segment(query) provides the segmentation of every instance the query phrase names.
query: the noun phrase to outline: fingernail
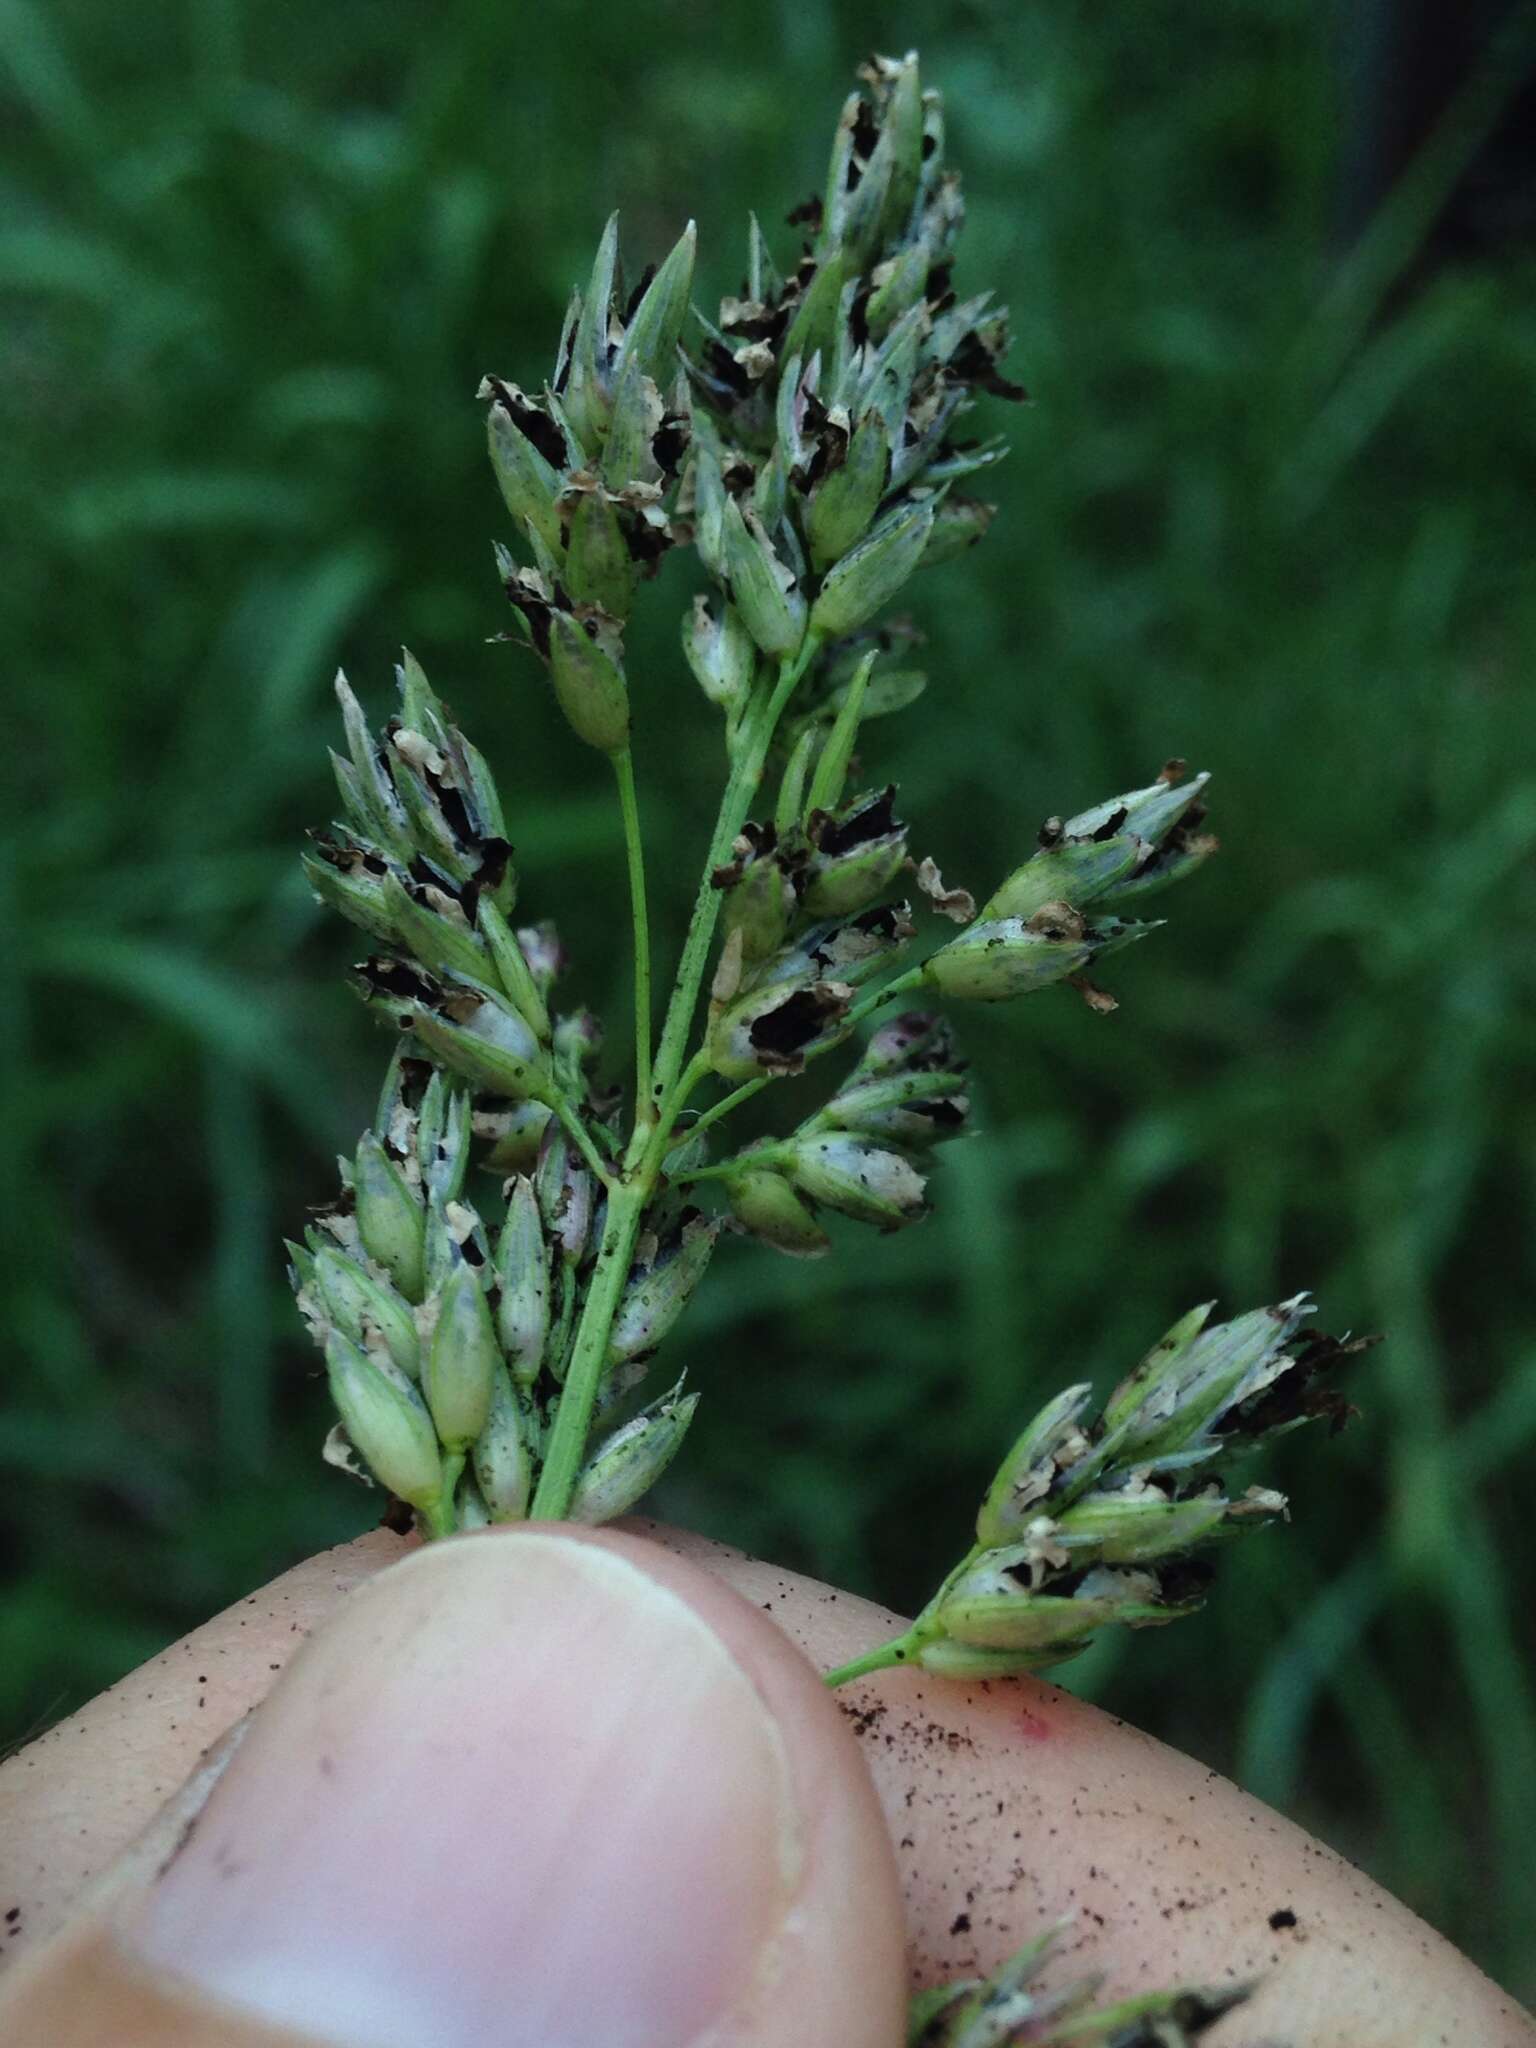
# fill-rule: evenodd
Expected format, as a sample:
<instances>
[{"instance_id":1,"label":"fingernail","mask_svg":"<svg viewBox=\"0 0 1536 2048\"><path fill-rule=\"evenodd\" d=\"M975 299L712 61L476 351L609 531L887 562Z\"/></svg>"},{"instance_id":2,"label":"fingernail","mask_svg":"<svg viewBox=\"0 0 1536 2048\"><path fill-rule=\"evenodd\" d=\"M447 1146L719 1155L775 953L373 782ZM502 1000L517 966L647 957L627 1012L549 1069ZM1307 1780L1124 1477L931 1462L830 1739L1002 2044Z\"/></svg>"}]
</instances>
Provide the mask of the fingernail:
<instances>
[{"instance_id":1,"label":"fingernail","mask_svg":"<svg viewBox=\"0 0 1536 2048\"><path fill-rule=\"evenodd\" d=\"M186 1842L121 1937L137 1956L252 2014L346 2048L593 2048L685 2048L733 2008L768 1967L800 1876L802 1827L781 1730L748 1674L688 1604L615 1551L547 1531L473 1537L424 1551L352 1596L339 1619L309 1646L260 1712Z\"/></svg>"}]
</instances>

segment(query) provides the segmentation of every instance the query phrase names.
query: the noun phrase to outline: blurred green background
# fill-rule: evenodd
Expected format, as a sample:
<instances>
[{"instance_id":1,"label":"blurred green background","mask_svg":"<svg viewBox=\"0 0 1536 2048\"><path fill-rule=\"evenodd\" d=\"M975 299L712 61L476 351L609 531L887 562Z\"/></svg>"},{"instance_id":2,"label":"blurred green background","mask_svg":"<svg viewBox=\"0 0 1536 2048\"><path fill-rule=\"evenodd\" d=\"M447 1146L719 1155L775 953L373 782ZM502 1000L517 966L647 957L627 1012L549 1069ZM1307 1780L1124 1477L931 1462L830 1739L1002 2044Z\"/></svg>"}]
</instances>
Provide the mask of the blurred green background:
<instances>
[{"instance_id":1,"label":"blurred green background","mask_svg":"<svg viewBox=\"0 0 1536 2048\"><path fill-rule=\"evenodd\" d=\"M841 0L512 9L483 0L268 0L117 9L95 0L0 0L4 769L0 841L0 1105L5 1361L0 1408L0 1738L17 1741L303 1551L366 1527L376 1506L317 1460L327 1405L286 1294L281 1249L369 1112L386 1050L340 983L355 943L308 901L295 860L303 828L329 815L330 673L340 659L375 709L405 639L502 771L531 913L558 912L587 997L624 1014L617 830L604 776L567 738L536 674L505 648L488 543L503 527L471 394L484 369L538 382L606 209L621 200L636 268L699 215L707 296L739 286L746 207L775 222L814 186L852 63L921 37L971 199L962 282L1009 298L1034 410L988 421L1015 434L987 546L917 586L932 686L918 709L869 736L948 877L990 887L1041 820L1143 779L1172 751L1215 771L1224 857L1169 903L1169 928L1114 967L1121 1013L1102 1021L1065 993L964 1018L986 1137L945 1156L931 1222L809 1269L729 1244L685 1343L705 1403L664 1512L903 1606L949 1561L991 1457L1033 1403L1071 1377L1109 1382L1194 1300L1241 1306L1311 1285L1331 1326L1389 1330L1355 1377L1362 1417L1344 1437L1282 1446L1295 1526L1240 1546L1198 1621L1109 1643L1062 1675L1288 1809L1401 1893L1526 1998L1536 1997L1536 1717L1530 1668L1536 1291L1532 1278L1536 580L1536 217L1517 134L1531 26L1458 13L1459 47L1413 63L1413 9L1286 0L936 4L904 13ZM663 929L678 930L717 777L717 732L673 651L687 564L655 585L634 648L642 783Z\"/></svg>"}]
</instances>

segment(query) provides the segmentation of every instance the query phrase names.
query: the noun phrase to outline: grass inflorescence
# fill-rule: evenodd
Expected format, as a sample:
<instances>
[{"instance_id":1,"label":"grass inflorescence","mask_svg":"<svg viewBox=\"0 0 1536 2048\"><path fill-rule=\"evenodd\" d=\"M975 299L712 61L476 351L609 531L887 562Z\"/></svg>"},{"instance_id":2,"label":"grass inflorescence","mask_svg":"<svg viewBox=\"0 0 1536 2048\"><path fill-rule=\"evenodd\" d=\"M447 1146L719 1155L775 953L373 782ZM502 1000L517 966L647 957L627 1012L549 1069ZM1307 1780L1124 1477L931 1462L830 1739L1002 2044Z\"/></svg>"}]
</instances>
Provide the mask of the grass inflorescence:
<instances>
[{"instance_id":1,"label":"grass inflorescence","mask_svg":"<svg viewBox=\"0 0 1536 2048\"><path fill-rule=\"evenodd\" d=\"M700 1297L674 1343L697 1379L716 1355L754 1370L709 1376L708 1421L662 1498L670 1513L913 1608L995 1442L1065 1379L1108 1384L1183 1303L1275 1299L1303 1276L1337 1317L1393 1339L1350 1382L1366 1420L1332 1446L1304 1538L1244 1545L1225 1567L1230 1595L1125 1658L1110 1637L1065 1675L1290 1806L1531 1995L1518 1901L1529 1893L1536 1722L1514 1620L1529 1603L1514 1474L1536 1427L1527 1288L1531 848L1520 653L1531 634L1528 265L1494 245L1413 274L1438 200L1419 187L1352 260L1332 246L1334 87L1311 9L934 20L929 70L948 90L970 179L972 273L1027 279L1014 319L1037 409L990 480L996 531L964 564L965 602L912 601L965 690L894 728L884 770L921 810L925 847L959 880L1002 873L1029 823L1131 785L1171 743L1216 772L1229 830L1220 867L1119 971L1114 1037L1063 996L966 1036L983 1144L950 1147L942 1202L919 1231L865 1239L858 1265L756 1261ZM16 132L0 273L16 312L1 491L19 541L8 611L15 793L3 886L8 1318L14 1377L1 1437L16 1584L0 1657L7 1725L18 1734L124 1669L271 1566L362 1526L363 1496L315 1486L316 1398L291 1331L275 1238L372 1113L372 1038L328 991L343 954L291 872L300 828L323 814L332 711L316 682L344 653L357 675L383 674L401 639L487 734L506 705L505 651L483 648L485 591L466 566L497 518L468 401L489 336L499 365L542 361L585 245L616 190L641 247L659 255L704 177L717 246L754 198L785 187L786 104L810 103L877 24L856 7L811 9L771 31L771 90L759 10L717 9L707 50L613 17L610 84L571 40L527 42L515 55L529 111L510 135L498 11L466 3L430 46L393 9L343 6L282 37L233 4L125 26L71 8L7 10L0 50ZM555 707L520 696L521 748L564 794L523 804L518 858L560 868L563 936L612 1020L628 1003L628 960L605 950L623 832ZM664 740L636 740L681 793L648 816L652 924L677 930L714 747L682 719L693 688L672 653L671 614L630 652L678 713ZM1446 1838L1469 1839L1495 1875L1487 1897Z\"/></svg>"}]
</instances>

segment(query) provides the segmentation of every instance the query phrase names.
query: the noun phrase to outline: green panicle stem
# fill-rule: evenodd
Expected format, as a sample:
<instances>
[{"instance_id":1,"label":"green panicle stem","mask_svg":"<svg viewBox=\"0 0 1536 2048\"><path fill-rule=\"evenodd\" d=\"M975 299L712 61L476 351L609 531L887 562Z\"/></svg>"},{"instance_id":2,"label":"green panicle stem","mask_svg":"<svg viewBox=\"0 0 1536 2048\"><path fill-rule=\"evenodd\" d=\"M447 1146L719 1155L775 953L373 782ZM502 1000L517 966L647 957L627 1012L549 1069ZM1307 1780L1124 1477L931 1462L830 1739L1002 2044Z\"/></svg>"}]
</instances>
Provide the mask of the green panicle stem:
<instances>
[{"instance_id":1,"label":"green panicle stem","mask_svg":"<svg viewBox=\"0 0 1536 2048\"><path fill-rule=\"evenodd\" d=\"M680 1079L692 1086L704 1071L696 1060L683 1076L684 1055L720 908L720 893L713 885L714 870L725 862L757 793L774 732L795 688L816 654L818 644L808 636L795 656L782 661L772 690L763 692L745 717L704 869L648 1093L653 1113L639 1114L621 1175L611 1181L603 1240L577 1328L564 1389L557 1410L531 1512L534 1519L559 1520L567 1514L587 1444L593 1410L608 1357L611 1328L626 1282L642 1215L654 1191L673 1122L686 1097Z\"/></svg>"},{"instance_id":2,"label":"green panicle stem","mask_svg":"<svg viewBox=\"0 0 1536 2048\"><path fill-rule=\"evenodd\" d=\"M844 1020L845 1027L853 1027L885 1003L919 985L922 981L923 969L920 963L866 994L850 1008Z\"/></svg>"},{"instance_id":3,"label":"green panicle stem","mask_svg":"<svg viewBox=\"0 0 1536 2048\"><path fill-rule=\"evenodd\" d=\"M466 1460L466 1453L459 1451L444 1453L442 1488L436 1499L420 1514L424 1533L430 1540L454 1534L457 1528L455 1497L458 1485Z\"/></svg>"},{"instance_id":4,"label":"green panicle stem","mask_svg":"<svg viewBox=\"0 0 1536 2048\"><path fill-rule=\"evenodd\" d=\"M713 1069L706 1050L702 1047L696 1051L663 1101L659 1099L659 1119L658 1142L662 1148L657 1159L663 1155L684 1106L699 1086L712 1076Z\"/></svg>"},{"instance_id":5,"label":"green panicle stem","mask_svg":"<svg viewBox=\"0 0 1536 2048\"><path fill-rule=\"evenodd\" d=\"M566 1379L531 1510L533 1520L562 1520L566 1515L586 1450L592 1411L609 1352L611 1327L627 1282L640 1220L652 1189L638 1177L615 1184L609 1198L606 1223L591 1282L577 1326Z\"/></svg>"},{"instance_id":6,"label":"green panicle stem","mask_svg":"<svg viewBox=\"0 0 1536 2048\"><path fill-rule=\"evenodd\" d=\"M769 1085L769 1077L764 1076L742 1084L729 1094L703 1111L685 1133L685 1137L691 1140L728 1116Z\"/></svg>"},{"instance_id":7,"label":"green panicle stem","mask_svg":"<svg viewBox=\"0 0 1536 2048\"><path fill-rule=\"evenodd\" d=\"M610 1167L597 1150L590 1135L573 1106L562 1092L556 1091L551 1094L551 1105L562 1126L573 1141L585 1162L602 1183L607 1184L612 1178Z\"/></svg>"},{"instance_id":8,"label":"green panicle stem","mask_svg":"<svg viewBox=\"0 0 1536 2048\"><path fill-rule=\"evenodd\" d=\"M628 748L612 756L621 809L629 879L634 951L636 1119L654 1118L657 1109L651 1094L651 966L645 869L632 756Z\"/></svg>"},{"instance_id":9,"label":"green panicle stem","mask_svg":"<svg viewBox=\"0 0 1536 2048\"><path fill-rule=\"evenodd\" d=\"M786 1145L772 1141L732 1156L727 1160L681 1172L673 1177L680 1186L702 1181L734 1178L754 1168L779 1166L788 1156L790 1150Z\"/></svg>"},{"instance_id":10,"label":"green panicle stem","mask_svg":"<svg viewBox=\"0 0 1536 2048\"><path fill-rule=\"evenodd\" d=\"M911 1659L918 1644L914 1632L908 1632L871 1650L824 1675L823 1683L830 1690L885 1669L898 1667Z\"/></svg>"},{"instance_id":11,"label":"green panicle stem","mask_svg":"<svg viewBox=\"0 0 1536 2048\"><path fill-rule=\"evenodd\" d=\"M680 1073L687 1036L691 1026L721 905L721 892L713 885L714 870L725 864L756 795L775 730L795 688L815 657L818 644L808 636L796 657L782 661L772 692L749 709L744 719L695 904L662 1037L652 1088L659 1101L666 1101Z\"/></svg>"},{"instance_id":12,"label":"green panicle stem","mask_svg":"<svg viewBox=\"0 0 1536 2048\"><path fill-rule=\"evenodd\" d=\"M574 1272L568 1264L560 1262L560 1298L557 1324L548 1352L550 1370L556 1381L563 1385L574 1320L577 1287Z\"/></svg>"}]
</instances>

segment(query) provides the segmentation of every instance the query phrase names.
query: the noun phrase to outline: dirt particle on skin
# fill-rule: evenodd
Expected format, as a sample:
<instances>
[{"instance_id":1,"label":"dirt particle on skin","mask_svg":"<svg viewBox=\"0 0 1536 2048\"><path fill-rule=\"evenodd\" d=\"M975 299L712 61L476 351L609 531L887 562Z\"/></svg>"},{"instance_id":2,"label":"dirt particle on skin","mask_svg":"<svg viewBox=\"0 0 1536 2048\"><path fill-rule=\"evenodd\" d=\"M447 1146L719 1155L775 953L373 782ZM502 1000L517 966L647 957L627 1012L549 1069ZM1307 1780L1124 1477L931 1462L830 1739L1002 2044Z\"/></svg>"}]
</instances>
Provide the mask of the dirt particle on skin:
<instances>
[{"instance_id":1,"label":"dirt particle on skin","mask_svg":"<svg viewBox=\"0 0 1536 2048\"><path fill-rule=\"evenodd\" d=\"M1289 1907L1277 1909L1269 1914L1268 1923L1271 1929L1276 1931L1297 1927L1297 1914Z\"/></svg>"},{"instance_id":2,"label":"dirt particle on skin","mask_svg":"<svg viewBox=\"0 0 1536 2048\"><path fill-rule=\"evenodd\" d=\"M963 1912L956 1916L951 1924L949 1932L952 1937L967 1933L971 1930L971 1918L969 1913Z\"/></svg>"}]
</instances>

